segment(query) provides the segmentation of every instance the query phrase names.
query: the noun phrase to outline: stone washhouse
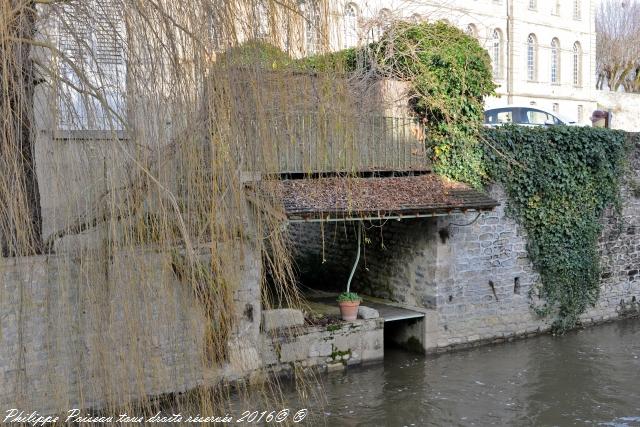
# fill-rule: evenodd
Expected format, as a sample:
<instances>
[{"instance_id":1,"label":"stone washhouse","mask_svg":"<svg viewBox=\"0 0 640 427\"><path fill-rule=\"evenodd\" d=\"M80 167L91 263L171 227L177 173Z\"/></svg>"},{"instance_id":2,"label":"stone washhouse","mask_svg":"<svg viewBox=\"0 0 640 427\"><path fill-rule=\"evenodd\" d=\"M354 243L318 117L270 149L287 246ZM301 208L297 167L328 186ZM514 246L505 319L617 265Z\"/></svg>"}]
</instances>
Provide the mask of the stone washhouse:
<instances>
[{"instance_id":1,"label":"stone washhouse","mask_svg":"<svg viewBox=\"0 0 640 427\"><path fill-rule=\"evenodd\" d=\"M506 198L500 187L489 188L488 195L430 173L419 128L396 103L377 112L370 111L359 128L367 133L357 140L371 141L359 152L358 175L344 179L344 164L353 164L354 159L334 158L335 164L318 164L313 143L339 141L340 134L300 139L293 150L283 152L278 189L284 202L285 225L291 236L300 287L310 294L309 303L323 305L344 289L360 250L361 256L353 275L352 288L366 297L360 318L352 322L309 322L300 310L285 308L266 310L262 305L263 258L251 241L229 249L241 267L233 290L234 324L228 340L228 358L216 364L202 357L208 320L193 293L182 284L172 268L171 255L144 247L106 259L81 258L81 254L94 249L99 229L57 239L51 255L0 259L0 407L34 407L45 413L71 407L100 407L108 398L126 402L143 394L153 396L184 391L225 380L256 379L266 372L287 373L303 368L331 370L383 359L385 340L423 352L439 351L541 333L549 328L549 319L539 319L531 310L532 289L539 279L526 255L526 235L514 220L505 215ZM68 220L66 207L81 205L88 199L99 197L101 180L105 175L117 181L126 163L126 153L107 150L96 136L64 135L51 131L50 117L39 118L36 151L45 236L50 235ZM640 220L640 200L626 186L623 190L622 219L608 214L601 240L603 267L601 295L597 305L582 316L583 323L602 321L638 313L640 248L635 234ZM383 98L397 99L402 87L392 81L370 86ZM262 174L246 171L246 192L261 192L268 182ZM639 179L639 150L633 152L631 173ZM121 367L126 360L136 360L132 373ZM238 125L247 142L250 128ZM248 209L242 216L249 226L252 220ZM279 134L264 139L277 142Z\"/></svg>"}]
</instances>

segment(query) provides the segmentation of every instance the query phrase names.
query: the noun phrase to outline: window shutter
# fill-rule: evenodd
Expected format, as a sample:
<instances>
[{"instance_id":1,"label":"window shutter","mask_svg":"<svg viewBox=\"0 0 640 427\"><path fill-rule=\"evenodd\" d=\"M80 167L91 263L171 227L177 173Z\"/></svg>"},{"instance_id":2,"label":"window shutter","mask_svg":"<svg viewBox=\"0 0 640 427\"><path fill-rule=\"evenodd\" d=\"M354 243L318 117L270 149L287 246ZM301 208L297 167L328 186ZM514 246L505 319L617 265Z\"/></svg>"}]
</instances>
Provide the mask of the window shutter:
<instances>
[{"instance_id":1,"label":"window shutter","mask_svg":"<svg viewBox=\"0 0 640 427\"><path fill-rule=\"evenodd\" d=\"M60 127L64 129L85 129L100 130L121 129L122 125L113 114L123 117L125 112L124 97L126 86L126 62L124 46L125 29L119 10L108 0L88 0L83 11L90 11L91 16L83 16L70 6L68 13L63 14L73 18L59 25L58 38L58 47L82 72L82 76L78 76L68 64L62 60L60 70L62 77L74 85L62 85L60 105ZM106 105L95 97L83 92L91 90L87 82L98 90L100 97L106 101Z\"/></svg>"}]
</instances>

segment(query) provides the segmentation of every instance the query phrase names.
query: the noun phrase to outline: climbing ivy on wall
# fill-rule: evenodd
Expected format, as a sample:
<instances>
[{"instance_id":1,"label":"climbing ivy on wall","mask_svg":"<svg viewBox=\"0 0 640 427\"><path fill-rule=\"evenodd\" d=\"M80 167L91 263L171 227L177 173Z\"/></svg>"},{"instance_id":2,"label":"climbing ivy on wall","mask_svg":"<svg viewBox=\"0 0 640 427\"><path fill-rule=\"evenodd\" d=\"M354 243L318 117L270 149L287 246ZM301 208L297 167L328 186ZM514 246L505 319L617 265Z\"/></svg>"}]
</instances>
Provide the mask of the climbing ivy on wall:
<instances>
[{"instance_id":1,"label":"climbing ivy on wall","mask_svg":"<svg viewBox=\"0 0 640 427\"><path fill-rule=\"evenodd\" d=\"M416 114L425 121L428 132L427 142L431 149L435 171L450 178L466 182L477 187L481 187L481 179L485 174L482 159L482 149L478 139L478 132L483 121L484 97L493 93L495 88L492 78L490 59L487 52L475 39L453 26L441 22L416 24L401 23L389 30L373 50L377 64L390 76L412 82L412 106Z\"/></svg>"},{"instance_id":2,"label":"climbing ivy on wall","mask_svg":"<svg viewBox=\"0 0 640 427\"><path fill-rule=\"evenodd\" d=\"M620 186L625 163L627 145L624 133L597 128L556 126L545 128L508 126L484 131L485 161L489 177L503 185L508 197L508 210L526 230L528 241L528 254L541 278L539 295L546 303L536 309L540 315L558 314L553 325L554 331L561 333L574 326L583 312L598 299L600 278L598 240L602 229L601 219L603 212L608 206L619 207Z\"/></svg>"},{"instance_id":3,"label":"climbing ivy on wall","mask_svg":"<svg viewBox=\"0 0 640 427\"><path fill-rule=\"evenodd\" d=\"M473 38L455 27L441 22L413 24L399 22L386 31L379 42L366 46L303 59L295 63L297 68L311 71L349 73L368 77L372 75L406 81L411 85L411 106L418 120L424 121L427 128L427 144L431 151L435 172L480 187L485 174L482 159L482 149L477 135L482 125L484 106L483 98L494 93L490 60L487 51Z\"/></svg>"}]
</instances>

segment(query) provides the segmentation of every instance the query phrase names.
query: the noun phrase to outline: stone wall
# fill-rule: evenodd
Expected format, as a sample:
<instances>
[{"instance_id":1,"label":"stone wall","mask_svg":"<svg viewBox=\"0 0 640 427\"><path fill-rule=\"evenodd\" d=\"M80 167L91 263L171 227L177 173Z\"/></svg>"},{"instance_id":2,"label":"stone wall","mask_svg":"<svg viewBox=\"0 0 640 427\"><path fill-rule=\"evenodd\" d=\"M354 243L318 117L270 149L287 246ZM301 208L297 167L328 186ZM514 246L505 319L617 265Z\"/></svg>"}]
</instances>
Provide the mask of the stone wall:
<instances>
[{"instance_id":1,"label":"stone wall","mask_svg":"<svg viewBox=\"0 0 640 427\"><path fill-rule=\"evenodd\" d=\"M535 286L539 278L526 254L526 235L523 229L512 219L505 215L506 196L500 187L493 187L489 193L502 204L495 211L481 215L473 224L465 227L449 226L452 265L449 269L447 283L438 283L437 320L437 333L429 340L432 347L444 347L470 343L479 340L493 340L525 335L547 330L550 325L549 319L539 319L530 308L531 303L537 303ZM640 296L640 283L637 279L640 256L640 245L637 240L636 231L640 223L640 200L630 184L625 184L622 189L622 207L621 216L610 210L603 219L604 229L600 239L601 267L602 271L601 294L596 306L588 310L581 318L584 324L599 322L637 313L639 307L636 302ZM634 182L640 175L640 151L637 147L632 154L630 175L625 182ZM453 222L472 221L473 214L455 218Z\"/></svg>"},{"instance_id":2,"label":"stone wall","mask_svg":"<svg viewBox=\"0 0 640 427\"><path fill-rule=\"evenodd\" d=\"M105 405L118 405L147 396L186 391L201 385L213 385L220 381L259 377L260 373L291 373L292 368L341 369L347 366L383 359L383 322L381 318L363 319L324 326L305 325L302 313L295 309L297 324L274 329L261 326L261 262L255 250L248 245L236 257L240 264L238 286L232 290L234 304L228 307L235 320L228 346L228 358L222 362L211 361L205 350L206 325L210 322L194 292L175 276L170 256L149 252L123 252L105 263L106 257L39 256L0 260L0 410L19 408L45 414L65 411L71 408L99 408Z\"/></svg>"},{"instance_id":3,"label":"stone wall","mask_svg":"<svg viewBox=\"0 0 640 427\"><path fill-rule=\"evenodd\" d=\"M539 303L536 290L540 279L526 253L526 233L505 211L508 200L500 186L493 186L488 193L502 204L491 212L461 214L435 218L397 221L391 220L367 230L364 256L351 284L355 291L384 298L426 311L423 344L426 350L433 351L539 333L549 329L552 318L538 318L531 306ZM636 188L640 172L640 149L636 148L631 159L632 171L622 190L622 216L610 211L606 214L600 244L602 273L601 294L597 304L582 316L582 323L594 323L638 313L640 308L640 246L636 233L640 224L640 199ZM301 283L342 292L356 253L355 225L324 225L324 264L322 254L322 233L319 225L302 223L291 228L297 256Z\"/></svg>"},{"instance_id":4,"label":"stone wall","mask_svg":"<svg viewBox=\"0 0 640 427\"><path fill-rule=\"evenodd\" d=\"M330 370L361 363L381 360L384 354L383 319L377 318L323 326L312 326L293 328L263 335L262 340L262 355L265 365L274 370L288 370L293 366L304 368L316 367Z\"/></svg>"},{"instance_id":5,"label":"stone wall","mask_svg":"<svg viewBox=\"0 0 640 427\"><path fill-rule=\"evenodd\" d=\"M438 228L447 231L448 237L445 243L448 262L442 262L438 286L436 326L426 341L428 348L438 348L458 345L479 340L490 340L540 331L550 326L549 321L538 318L530 308L532 302L529 292L539 279L526 253L526 235L523 229L505 214L506 197L500 187L494 187L489 190L490 195L502 204L493 211L480 214L461 214L439 220Z\"/></svg>"},{"instance_id":6,"label":"stone wall","mask_svg":"<svg viewBox=\"0 0 640 427\"><path fill-rule=\"evenodd\" d=\"M547 330L550 326L550 319L540 319L531 309L531 304L537 304L536 287L539 278L526 254L526 235L521 227L505 215L503 206L508 202L500 187L493 187L490 194L503 204L492 213L482 214L473 224L466 227L450 227L451 264L448 280L438 284L437 326L427 341L432 349L468 344L477 341L491 341L532 334ZM640 221L640 200L627 188L623 188L622 219L613 212L608 212L604 219L605 225L600 242L602 276L600 297L595 307L588 310L581 319L584 324L595 323L637 313L639 307L636 302L640 295L640 283L637 279L640 248L635 233ZM471 214L458 217L456 221L471 220Z\"/></svg>"},{"instance_id":7,"label":"stone wall","mask_svg":"<svg viewBox=\"0 0 640 427\"><path fill-rule=\"evenodd\" d=\"M77 407L93 407L124 402L133 398L187 390L201 384L209 384L224 378L234 379L262 366L259 350L260 289L260 261L250 247L237 257L243 265L241 286L233 290L236 322L229 345L229 363L218 365L206 360L204 349L205 328L208 321L191 289L177 279L172 270L170 257L152 253L121 253L102 263L85 256L81 260L60 256L43 256L1 260L0 273L0 408L24 408L46 413Z\"/></svg>"}]
</instances>

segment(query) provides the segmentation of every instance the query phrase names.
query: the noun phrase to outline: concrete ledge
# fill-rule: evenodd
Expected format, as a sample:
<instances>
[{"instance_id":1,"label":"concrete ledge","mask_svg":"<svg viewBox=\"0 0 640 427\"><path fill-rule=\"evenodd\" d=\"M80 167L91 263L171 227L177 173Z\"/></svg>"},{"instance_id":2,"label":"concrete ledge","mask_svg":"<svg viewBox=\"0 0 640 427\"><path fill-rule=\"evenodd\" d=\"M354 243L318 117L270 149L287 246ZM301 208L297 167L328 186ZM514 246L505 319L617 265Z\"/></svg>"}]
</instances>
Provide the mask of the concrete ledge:
<instances>
[{"instance_id":1,"label":"concrete ledge","mask_svg":"<svg viewBox=\"0 0 640 427\"><path fill-rule=\"evenodd\" d=\"M377 319L359 320L324 326L310 326L298 328L291 331L284 329L274 336L269 334L263 334L263 347L261 351L265 364L272 370L279 370L287 365L294 364L305 368L314 367L325 369L336 364L344 366L380 360L384 357L384 323L382 318Z\"/></svg>"},{"instance_id":2,"label":"concrete ledge","mask_svg":"<svg viewBox=\"0 0 640 427\"><path fill-rule=\"evenodd\" d=\"M372 308L360 305L358 309L358 317L362 319L374 319L379 317L379 312L376 310Z\"/></svg>"}]
</instances>

